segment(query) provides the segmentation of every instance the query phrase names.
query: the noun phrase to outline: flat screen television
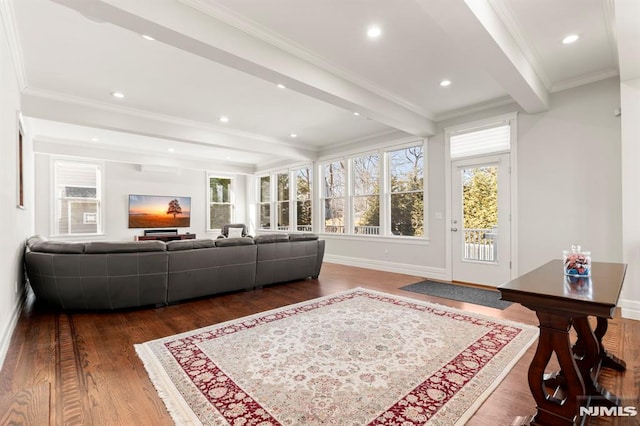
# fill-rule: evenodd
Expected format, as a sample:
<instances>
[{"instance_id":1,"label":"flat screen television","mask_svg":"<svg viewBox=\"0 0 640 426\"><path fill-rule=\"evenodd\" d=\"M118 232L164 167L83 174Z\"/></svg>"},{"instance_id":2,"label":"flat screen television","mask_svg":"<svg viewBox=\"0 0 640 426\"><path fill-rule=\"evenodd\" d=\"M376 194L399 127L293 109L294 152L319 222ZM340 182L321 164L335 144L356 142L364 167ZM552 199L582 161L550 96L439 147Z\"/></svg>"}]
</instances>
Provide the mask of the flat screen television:
<instances>
[{"instance_id":1,"label":"flat screen television","mask_svg":"<svg viewBox=\"0 0 640 426\"><path fill-rule=\"evenodd\" d=\"M167 196L139 195L129 194L129 228L167 228L190 227L190 222L191 198L187 197Z\"/></svg>"}]
</instances>

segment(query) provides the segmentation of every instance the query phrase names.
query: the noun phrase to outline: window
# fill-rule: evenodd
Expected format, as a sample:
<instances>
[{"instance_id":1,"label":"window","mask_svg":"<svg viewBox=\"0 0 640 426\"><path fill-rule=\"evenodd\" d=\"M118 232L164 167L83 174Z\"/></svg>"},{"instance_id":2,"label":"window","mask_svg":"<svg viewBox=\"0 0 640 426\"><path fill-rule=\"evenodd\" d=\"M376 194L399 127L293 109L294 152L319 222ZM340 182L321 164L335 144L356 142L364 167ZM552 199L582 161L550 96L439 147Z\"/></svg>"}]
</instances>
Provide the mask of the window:
<instances>
[{"instance_id":1,"label":"window","mask_svg":"<svg viewBox=\"0 0 640 426\"><path fill-rule=\"evenodd\" d=\"M290 205L289 201L290 199L289 172L279 173L276 176L276 193L277 201L276 199L277 230L290 230Z\"/></svg>"},{"instance_id":2,"label":"window","mask_svg":"<svg viewBox=\"0 0 640 426\"><path fill-rule=\"evenodd\" d=\"M101 195L102 169L101 164L86 162L81 162L66 160L54 160L54 183L55 205L53 235L71 235L98 234L102 232Z\"/></svg>"},{"instance_id":3,"label":"window","mask_svg":"<svg viewBox=\"0 0 640 426\"><path fill-rule=\"evenodd\" d=\"M232 192L232 179L227 177L221 177L209 176L209 222L208 230L221 229L224 224L232 223L233 213Z\"/></svg>"},{"instance_id":4,"label":"window","mask_svg":"<svg viewBox=\"0 0 640 426\"><path fill-rule=\"evenodd\" d=\"M312 191L312 170L310 166L309 166L293 171L296 181L296 230L311 232L312 230Z\"/></svg>"},{"instance_id":5,"label":"window","mask_svg":"<svg viewBox=\"0 0 640 426\"><path fill-rule=\"evenodd\" d=\"M271 208L270 203L271 199L270 195L271 191L270 184L270 176L264 176L259 178L259 199L258 203L259 213L259 229L269 229L271 222L270 216Z\"/></svg>"},{"instance_id":6,"label":"window","mask_svg":"<svg viewBox=\"0 0 640 426\"><path fill-rule=\"evenodd\" d=\"M372 154L359 157L353 158L352 162L353 176L353 195L352 199L354 231L355 234L376 235L380 235L380 208L379 185L379 154Z\"/></svg>"},{"instance_id":7,"label":"window","mask_svg":"<svg viewBox=\"0 0 640 426\"><path fill-rule=\"evenodd\" d=\"M345 161L336 161L324 165L323 170L324 185L323 192L324 209L323 216L323 228L324 232L337 233L345 233L345 190L346 186L345 177Z\"/></svg>"},{"instance_id":8,"label":"window","mask_svg":"<svg viewBox=\"0 0 640 426\"><path fill-rule=\"evenodd\" d=\"M388 203L389 207L390 228L389 230L392 235L414 236L424 236L424 158L423 147L421 145L388 152L389 171L388 176L388 186L390 190Z\"/></svg>"}]
</instances>

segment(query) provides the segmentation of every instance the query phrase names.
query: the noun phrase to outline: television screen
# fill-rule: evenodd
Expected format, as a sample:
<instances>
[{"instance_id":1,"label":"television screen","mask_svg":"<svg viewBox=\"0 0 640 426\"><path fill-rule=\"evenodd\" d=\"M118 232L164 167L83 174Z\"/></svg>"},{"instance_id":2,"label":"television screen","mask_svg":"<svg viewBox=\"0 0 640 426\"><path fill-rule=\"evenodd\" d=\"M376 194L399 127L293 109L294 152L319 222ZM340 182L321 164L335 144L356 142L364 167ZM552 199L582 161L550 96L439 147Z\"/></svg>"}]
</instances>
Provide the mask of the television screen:
<instances>
[{"instance_id":1,"label":"television screen","mask_svg":"<svg viewBox=\"0 0 640 426\"><path fill-rule=\"evenodd\" d=\"M131 194L129 197L129 228L165 228L190 227L191 197L185 197L165 196L135 195Z\"/></svg>"}]
</instances>

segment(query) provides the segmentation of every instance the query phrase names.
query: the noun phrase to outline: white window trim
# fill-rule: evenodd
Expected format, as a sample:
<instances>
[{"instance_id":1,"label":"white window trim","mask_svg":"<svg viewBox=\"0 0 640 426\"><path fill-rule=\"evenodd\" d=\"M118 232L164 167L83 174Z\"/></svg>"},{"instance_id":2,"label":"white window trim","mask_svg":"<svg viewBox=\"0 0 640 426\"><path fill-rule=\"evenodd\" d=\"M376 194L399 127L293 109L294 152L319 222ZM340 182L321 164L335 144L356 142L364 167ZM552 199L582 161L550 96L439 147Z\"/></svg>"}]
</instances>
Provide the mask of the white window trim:
<instances>
[{"instance_id":1,"label":"white window trim","mask_svg":"<svg viewBox=\"0 0 640 426\"><path fill-rule=\"evenodd\" d=\"M230 179L229 196L231 209L230 222L235 224L236 220L235 186L236 184L235 176L221 173L211 172L207 172L206 175L205 187L206 195L205 193L206 205L205 207L206 211L206 232L209 234L221 233L221 228L210 228L211 222L211 214L210 210L212 202L210 198L210 179L213 178ZM224 203L216 203L219 204L226 204Z\"/></svg>"},{"instance_id":2,"label":"white window trim","mask_svg":"<svg viewBox=\"0 0 640 426\"><path fill-rule=\"evenodd\" d=\"M106 209L103 190L104 186L106 171L104 162L81 158L64 156L50 156L49 160L50 184L49 188L50 192L50 207L49 214L50 238L55 239L86 239L87 237L106 236L105 213ZM99 215L99 219L96 233L59 234L56 222L56 210L58 206L56 166L59 162L75 163L93 165L99 167L99 177L96 190L99 207L98 209Z\"/></svg>"},{"instance_id":3,"label":"white window trim","mask_svg":"<svg viewBox=\"0 0 640 426\"><path fill-rule=\"evenodd\" d=\"M337 156L329 157L317 163L317 173L318 207L319 211L317 215L319 219L317 232L323 235L370 239L388 239L429 241L429 220L428 209L429 205L428 180L428 148L427 139L411 139L400 143L388 144L374 149L352 152L347 156ZM389 153L400 150L422 145L423 153L423 232L424 236L398 236L392 234L390 228L391 212L390 199L391 195L389 185L390 178L389 173ZM353 159L378 153L380 163L379 170L380 223L380 235L358 235L354 233L353 218L354 218L353 205ZM326 199L322 185L324 181L324 169L327 164L341 161L345 161L345 195L344 199L345 211L344 221L345 233L324 232L325 220L323 207Z\"/></svg>"}]
</instances>

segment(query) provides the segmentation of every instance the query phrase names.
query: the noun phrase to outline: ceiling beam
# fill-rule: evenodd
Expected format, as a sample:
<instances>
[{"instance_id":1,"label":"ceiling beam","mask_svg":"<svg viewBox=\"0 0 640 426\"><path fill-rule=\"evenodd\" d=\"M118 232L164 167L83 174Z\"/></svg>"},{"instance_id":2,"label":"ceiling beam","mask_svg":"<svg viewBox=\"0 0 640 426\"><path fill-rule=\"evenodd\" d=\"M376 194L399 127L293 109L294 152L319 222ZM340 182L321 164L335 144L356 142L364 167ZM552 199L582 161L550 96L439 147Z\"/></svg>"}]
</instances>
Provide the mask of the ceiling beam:
<instances>
[{"instance_id":1,"label":"ceiling beam","mask_svg":"<svg viewBox=\"0 0 640 426\"><path fill-rule=\"evenodd\" d=\"M620 77L621 81L627 81L640 78L640 24L640 2L637 0L615 0L614 6L615 10L615 28L619 60Z\"/></svg>"},{"instance_id":2,"label":"ceiling beam","mask_svg":"<svg viewBox=\"0 0 640 426\"><path fill-rule=\"evenodd\" d=\"M178 119L131 109L123 109L79 99L25 89L21 95L21 108L24 115L31 117L146 136L205 146L232 149L239 152L257 153L268 156L299 161L314 161L317 156L316 151L306 149L302 147L282 143L274 139L242 132L235 134L219 131L216 127L192 121Z\"/></svg>"},{"instance_id":3,"label":"ceiling beam","mask_svg":"<svg viewBox=\"0 0 640 426\"><path fill-rule=\"evenodd\" d=\"M488 0L416 0L442 29L456 44L469 62L487 71L526 112L535 113L548 110L549 104L549 92L507 28L496 13Z\"/></svg>"},{"instance_id":4,"label":"ceiling beam","mask_svg":"<svg viewBox=\"0 0 640 426\"><path fill-rule=\"evenodd\" d=\"M51 0L57 3L74 9L93 21L110 23L137 33L150 35L160 42L274 83L284 84L287 88L350 111L357 111L371 119L408 133L424 137L435 133L435 124L426 117L329 71L321 68L268 42L261 40L191 7L175 0L155 0L152 8L145 2L133 2L129 0Z\"/></svg>"}]
</instances>

